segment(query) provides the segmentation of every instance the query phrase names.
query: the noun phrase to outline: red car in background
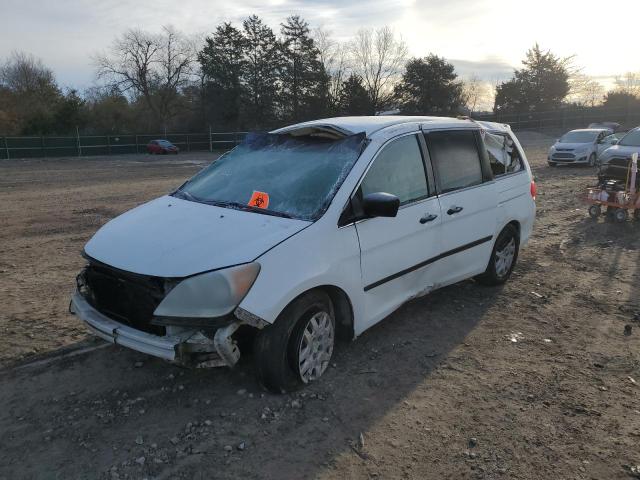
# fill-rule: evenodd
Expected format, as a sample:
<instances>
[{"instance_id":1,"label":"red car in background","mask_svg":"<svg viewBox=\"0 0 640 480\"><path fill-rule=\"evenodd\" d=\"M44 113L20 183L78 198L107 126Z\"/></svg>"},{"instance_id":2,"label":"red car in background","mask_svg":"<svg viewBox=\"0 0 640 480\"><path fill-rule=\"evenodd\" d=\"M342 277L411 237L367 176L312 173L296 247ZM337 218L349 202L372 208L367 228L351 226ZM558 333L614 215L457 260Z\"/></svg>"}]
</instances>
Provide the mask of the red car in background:
<instances>
[{"instance_id":1,"label":"red car in background","mask_svg":"<svg viewBox=\"0 0 640 480\"><path fill-rule=\"evenodd\" d=\"M177 154L179 151L178 147L177 147L170 142L162 139L150 141L147 145L147 152L151 154Z\"/></svg>"}]
</instances>

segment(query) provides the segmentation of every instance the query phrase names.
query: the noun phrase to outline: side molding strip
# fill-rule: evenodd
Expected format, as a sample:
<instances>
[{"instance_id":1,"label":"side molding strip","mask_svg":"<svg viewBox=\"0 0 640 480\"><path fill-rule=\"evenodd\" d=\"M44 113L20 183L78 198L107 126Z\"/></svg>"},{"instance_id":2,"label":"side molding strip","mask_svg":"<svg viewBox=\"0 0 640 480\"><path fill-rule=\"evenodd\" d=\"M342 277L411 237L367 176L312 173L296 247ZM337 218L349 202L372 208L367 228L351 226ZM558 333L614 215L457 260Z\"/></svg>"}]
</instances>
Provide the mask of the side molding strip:
<instances>
[{"instance_id":1,"label":"side molding strip","mask_svg":"<svg viewBox=\"0 0 640 480\"><path fill-rule=\"evenodd\" d=\"M370 290L418 269L428 265L444 258L461 252L492 240L493 236L488 236L475 241L445 252L437 256L433 257L413 266L391 275L375 282L364 287L365 292Z\"/></svg>"}]
</instances>

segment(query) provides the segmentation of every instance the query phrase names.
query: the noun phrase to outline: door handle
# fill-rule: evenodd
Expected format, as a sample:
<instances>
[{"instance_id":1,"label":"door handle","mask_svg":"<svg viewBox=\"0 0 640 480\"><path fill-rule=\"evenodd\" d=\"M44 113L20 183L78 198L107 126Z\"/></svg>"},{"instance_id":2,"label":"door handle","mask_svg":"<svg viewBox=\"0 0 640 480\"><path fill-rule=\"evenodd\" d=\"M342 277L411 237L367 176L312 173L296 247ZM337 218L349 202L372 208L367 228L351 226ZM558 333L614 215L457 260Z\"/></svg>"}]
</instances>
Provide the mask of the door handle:
<instances>
[{"instance_id":1,"label":"door handle","mask_svg":"<svg viewBox=\"0 0 640 480\"><path fill-rule=\"evenodd\" d=\"M420 224L424 224L430 222L434 220L439 216L435 214L429 214L431 215L427 215L419 219Z\"/></svg>"},{"instance_id":2,"label":"door handle","mask_svg":"<svg viewBox=\"0 0 640 480\"><path fill-rule=\"evenodd\" d=\"M463 209L463 207L455 206L453 206L447 210L447 214L450 215L452 215L461 212Z\"/></svg>"}]
</instances>

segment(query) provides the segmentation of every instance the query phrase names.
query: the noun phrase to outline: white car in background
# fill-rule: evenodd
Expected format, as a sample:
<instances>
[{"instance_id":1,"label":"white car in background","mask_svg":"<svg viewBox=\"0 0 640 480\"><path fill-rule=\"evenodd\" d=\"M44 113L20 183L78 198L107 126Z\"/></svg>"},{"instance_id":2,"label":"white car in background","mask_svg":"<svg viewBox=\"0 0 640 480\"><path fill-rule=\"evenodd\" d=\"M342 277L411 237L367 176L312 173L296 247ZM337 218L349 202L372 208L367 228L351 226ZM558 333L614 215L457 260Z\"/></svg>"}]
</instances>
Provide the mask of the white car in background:
<instances>
[{"instance_id":1,"label":"white car in background","mask_svg":"<svg viewBox=\"0 0 640 480\"><path fill-rule=\"evenodd\" d=\"M338 117L293 125L268 134L250 134L243 143L208 166L174 192L133 209L104 225L84 247L87 265L79 275L70 308L94 333L113 343L179 363L202 366L235 365L240 355L238 339L242 334L253 336L255 367L260 384L275 392L289 391L319 378L328 367L337 337L353 339L411 299L450 284L475 276L481 284L497 285L506 281L514 268L520 247L530 238L535 216L535 185L524 152L507 125L436 117L386 117Z\"/></svg>"},{"instance_id":2,"label":"white car in background","mask_svg":"<svg viewBox=\"0 0 640 480\"><path fill-rule=\"evenodd\" d=\"M609 129L600 128L598 129L579 129L568 132L558 139L555 144L550 147L548 155L548 163L551 167L560 164L587 164L592 167L597 164L599 142L612 133Z\"/></svg>"}]
</instances>

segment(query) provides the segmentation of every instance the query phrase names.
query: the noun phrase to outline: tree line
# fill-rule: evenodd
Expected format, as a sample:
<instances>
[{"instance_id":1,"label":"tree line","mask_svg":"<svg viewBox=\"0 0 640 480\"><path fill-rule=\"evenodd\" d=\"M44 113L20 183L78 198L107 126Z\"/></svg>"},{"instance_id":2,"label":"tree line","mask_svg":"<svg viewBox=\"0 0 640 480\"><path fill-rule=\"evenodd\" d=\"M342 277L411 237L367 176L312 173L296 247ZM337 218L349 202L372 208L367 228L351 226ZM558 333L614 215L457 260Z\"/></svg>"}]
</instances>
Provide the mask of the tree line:
<instances>
[{"instance_id":1,"label":"tree line","mask_svg":"<svg viewBox=\"0 0 640 480\"><path fill-rule=\"evenodd\" d=\"M253 14L237 25L225 21L201 41L165 26L158 33L131 28L115 39L108 50L95 55L96 84L83 93L59 87L52 71L38 59L20 52L15 53L0 66L0 134L19 135L69 134L78 129L85 134L204 131L208 126L217 131L268 129L294 122L336 115L373 115L390 109L399 113L447 115L469 114L492 107L495 113L526 113L553 110L568 105L640 108L640 76L630 73L618 79L614 89L606 93L600 83L580 72L573 57L562 58L536 45L526 52L521 68L514 71L512 78L492 85L475 76L462 80L451 62L435 54L411 59L403 39L387 27L360 30L347 42L337 42L326 29L313 29L301 16L293 15L285 19L276 31Z\"/></svg>"}]
</instances>

